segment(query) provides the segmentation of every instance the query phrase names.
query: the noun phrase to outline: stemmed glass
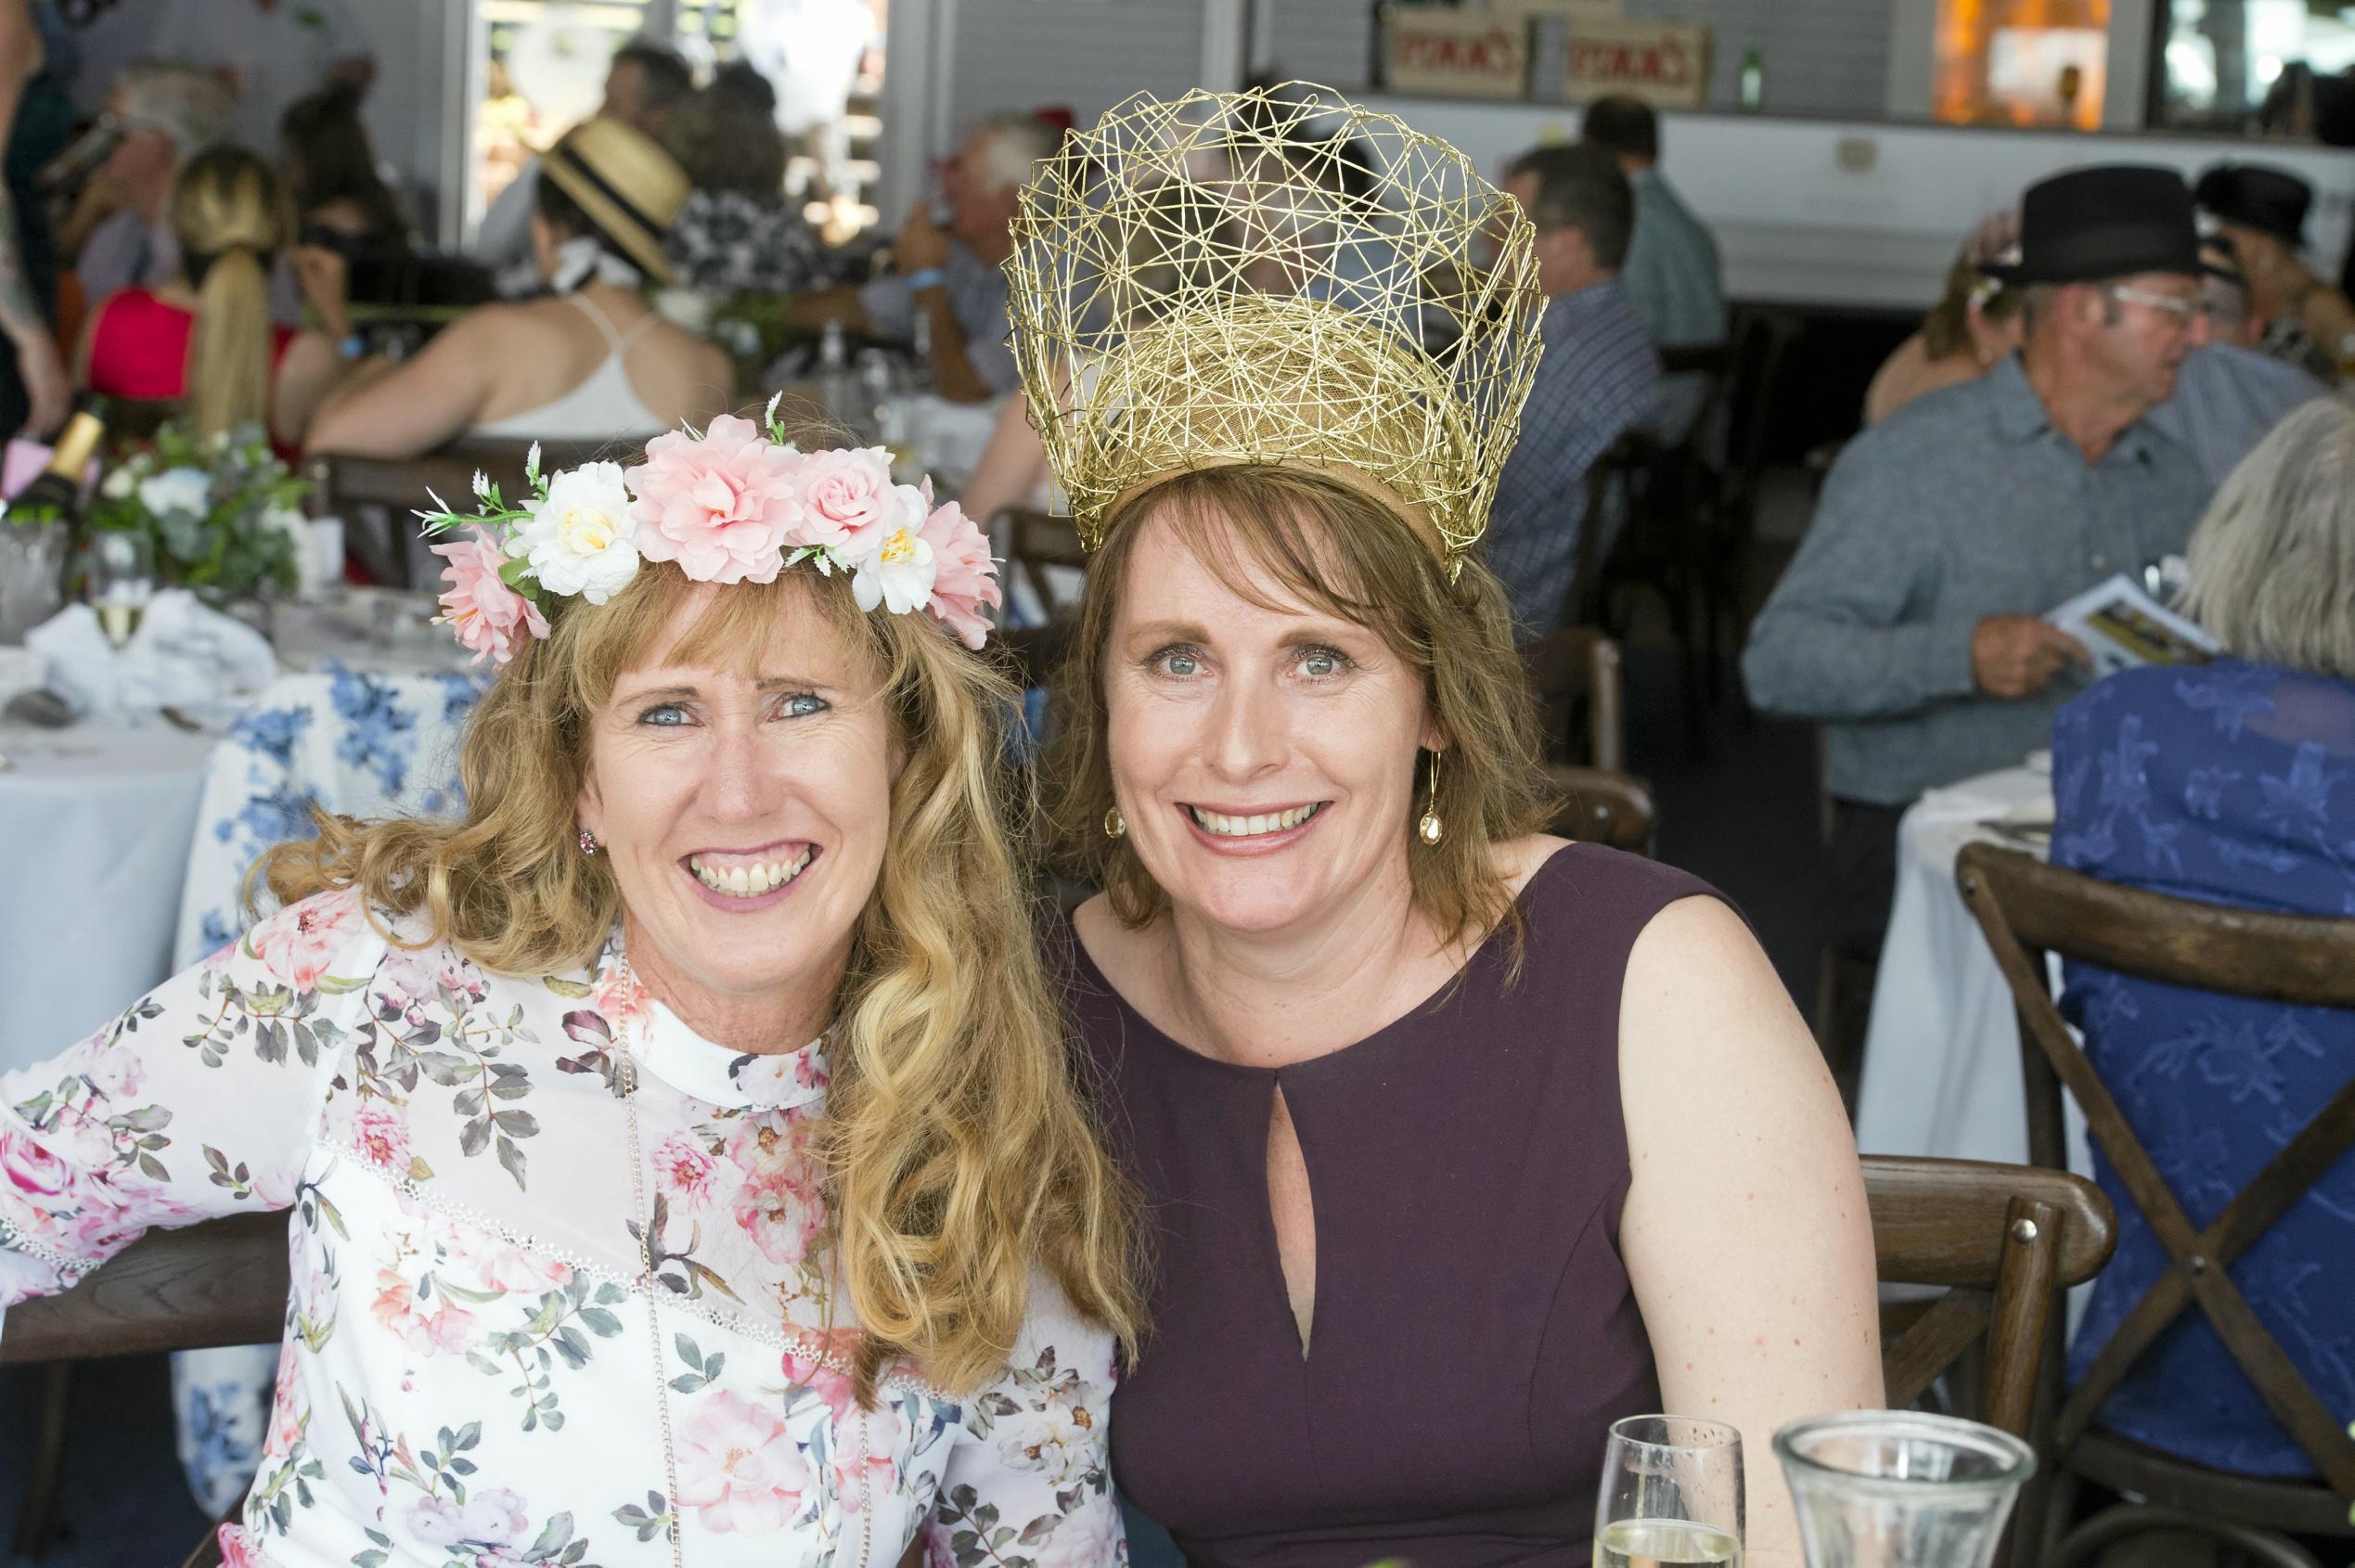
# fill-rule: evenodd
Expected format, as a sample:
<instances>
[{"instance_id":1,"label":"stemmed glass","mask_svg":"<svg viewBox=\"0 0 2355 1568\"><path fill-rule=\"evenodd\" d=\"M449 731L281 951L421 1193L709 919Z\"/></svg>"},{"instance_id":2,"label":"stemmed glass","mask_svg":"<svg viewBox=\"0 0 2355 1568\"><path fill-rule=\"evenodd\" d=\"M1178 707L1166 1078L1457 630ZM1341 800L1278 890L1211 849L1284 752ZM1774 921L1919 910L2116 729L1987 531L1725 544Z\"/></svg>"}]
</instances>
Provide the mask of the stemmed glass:
<instances>
[{"instance_id":1,"label":"stemmed glass","mask_svg":"<svg viewBox=\"0 0 2355 1568\"><path fill-rule=\"evenodd\" d=\"M152 543L144 533L104 529L90 535L85 564L88 598L110 644L119 650L131 639L156 588L156 565Z\"/></svg>"},{"instance_id":2,"label":"stemmed glass","mask_svg":"<svg viewBox=\"0 0 2355 1568\"><path fill-rule=\"evenodd\" d=\"M1744 1487L1741 1437L1731 1425L1668 1414L1625 1418L1611 1425L1597 1500L1593 1558L1595 1568L1682 1568L1686 1565L1741 1568L1744 1523Z\"/></svg>"}]
</instances>

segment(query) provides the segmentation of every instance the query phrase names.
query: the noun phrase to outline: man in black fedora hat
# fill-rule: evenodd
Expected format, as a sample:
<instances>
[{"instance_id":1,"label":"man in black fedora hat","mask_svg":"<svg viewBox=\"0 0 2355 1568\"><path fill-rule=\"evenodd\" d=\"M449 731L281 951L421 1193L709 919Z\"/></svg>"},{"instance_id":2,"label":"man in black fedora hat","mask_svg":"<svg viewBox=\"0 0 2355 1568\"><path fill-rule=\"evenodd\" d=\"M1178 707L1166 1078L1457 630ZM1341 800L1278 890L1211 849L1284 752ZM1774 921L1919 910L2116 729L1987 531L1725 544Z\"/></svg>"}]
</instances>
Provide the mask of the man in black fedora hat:
<instances>
[{"instance_id":1,"label":"man in black fedora hat","mask_svg":"<svg viewBox=\"0 0 2355 1568\"><path fill-rule=\"evenodd\" d=\"M2231 242L2248 283L2251 312L2258 325L2258 348L2329 382L2344 379L2343 362L2355 358L2355 305L2305 263L2306 221L2313 200L2313 187L2292 172L2264 165L2225 162L2204 171L2194 188L2198 203Z\"/></svg>"},{"instance_id":2,"label":"man in black fedora hat","mask_svg":"<svg viewBox=\"0 0 2355 1568\"><path fill-rule=\"evenodd\" d=\"M2183 547L2210 491L2195 459L2142 418L2172 393L2181 361L2207 335L2192 195L2173 171L2107 165L2064 172L2025 193L2018 257L1988 269L2027 292L2023 348L1979 379L1922 396L1850 443L1831 472L1808 537L1754 624L1743 665L1753 701L1771 712L1824 721L1825 785L1834 803L1828 945L1868 963L1876 957L1890 899L1898 816L1923 790L2014 764L2041 745L2084 650L2040 617L2069 598L2119 572L2133 576Z\"/></svg>"}]
</instances>

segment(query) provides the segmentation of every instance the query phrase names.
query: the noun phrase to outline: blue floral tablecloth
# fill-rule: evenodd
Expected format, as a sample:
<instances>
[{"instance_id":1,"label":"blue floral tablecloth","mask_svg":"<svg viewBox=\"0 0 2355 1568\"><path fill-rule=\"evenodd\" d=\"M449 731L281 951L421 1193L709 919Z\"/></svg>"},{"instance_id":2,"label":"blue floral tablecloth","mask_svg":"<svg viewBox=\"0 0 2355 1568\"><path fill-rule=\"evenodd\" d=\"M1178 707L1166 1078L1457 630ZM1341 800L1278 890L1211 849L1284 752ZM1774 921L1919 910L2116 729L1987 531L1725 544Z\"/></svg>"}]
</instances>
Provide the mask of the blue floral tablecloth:
<instances>
[{"instance_id":1,"label":"blue floral tablecloth","mask_svg":"<svg viewBox=\"0 0 2355 1568\"><path fill-rule=\"evenodd\" d=\"M174 969L189 967L246 930L246 880L258 855L276 843L314 836L314 808L359 818L455 815L464 804L456 769L458 736L486 685L487 673L374 674L330 663L314 672L282 676L242 713L208 757L174 940ZM276 1345L179 1353L172 1361L180 1460L200 1506L217 1516L242 1497L256 1471L279 1351Z\"/></svg>"}]
</instances>

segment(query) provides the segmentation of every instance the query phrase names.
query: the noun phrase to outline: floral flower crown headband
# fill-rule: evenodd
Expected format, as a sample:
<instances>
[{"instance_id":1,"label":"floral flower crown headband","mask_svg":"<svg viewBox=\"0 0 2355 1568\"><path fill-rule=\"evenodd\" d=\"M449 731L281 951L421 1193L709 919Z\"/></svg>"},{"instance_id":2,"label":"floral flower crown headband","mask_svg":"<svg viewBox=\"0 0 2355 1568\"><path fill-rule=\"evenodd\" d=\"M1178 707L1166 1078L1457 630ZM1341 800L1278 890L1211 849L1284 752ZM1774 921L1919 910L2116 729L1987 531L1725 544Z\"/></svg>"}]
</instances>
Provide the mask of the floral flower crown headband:
<instances>
[{"instance_id":1,"label":"floral flower crown headband","mask_svg":"<svg viewBox=\"0 0 2355 1568\"><path fill-rule=\"evenodd\" d=\"M985 536L953 501L934 507L929 478L920 485L894 484L885 448L801 450L786 439L773 397L760 424L723 414L700 434L690 428L654 437L637 467L598 461L543 476L535 443L525 462L533 495L510 508L485 475L473 477L478 510L458 514L429 489L438 511L418 511L428 535L467 529L470 538L431 547L446 559L440 621L452 626L461 645L504 667L528 636L547 637L549 598L579 597L600 605L621 591L645 560L676 561L688 580L721 585L771 582L786 568L810 560L823 575L848 572L859 608L904 614L924 610L972 649L980 649L989 630L980 608L1002 602Z\"/></svg>"}]
</instances>

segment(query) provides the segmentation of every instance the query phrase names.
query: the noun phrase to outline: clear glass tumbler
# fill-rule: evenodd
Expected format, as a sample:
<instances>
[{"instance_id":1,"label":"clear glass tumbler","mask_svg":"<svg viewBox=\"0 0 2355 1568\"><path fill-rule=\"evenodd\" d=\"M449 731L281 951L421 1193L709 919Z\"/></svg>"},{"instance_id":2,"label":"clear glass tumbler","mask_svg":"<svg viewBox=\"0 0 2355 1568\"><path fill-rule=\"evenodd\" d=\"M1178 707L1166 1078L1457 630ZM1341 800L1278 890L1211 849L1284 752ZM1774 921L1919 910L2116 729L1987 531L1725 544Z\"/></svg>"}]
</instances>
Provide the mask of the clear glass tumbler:
<instances>
[{"instance_id":1,"label":"clear glass tumbler","mask_svg":"<svg viewBox=\"0 0 2355 1568\"><path fill-rule=\"evenodd\" d=\"M2019 1489L2035 1468L2029 1446L1997 1429L1950 1417L1903 1411L1856 1411L1803 1420L1783 1427L1774 1437L1774 1448L1788 1478L1808 1568L1988 1568Z\"/></svg>"}]
</instances>

